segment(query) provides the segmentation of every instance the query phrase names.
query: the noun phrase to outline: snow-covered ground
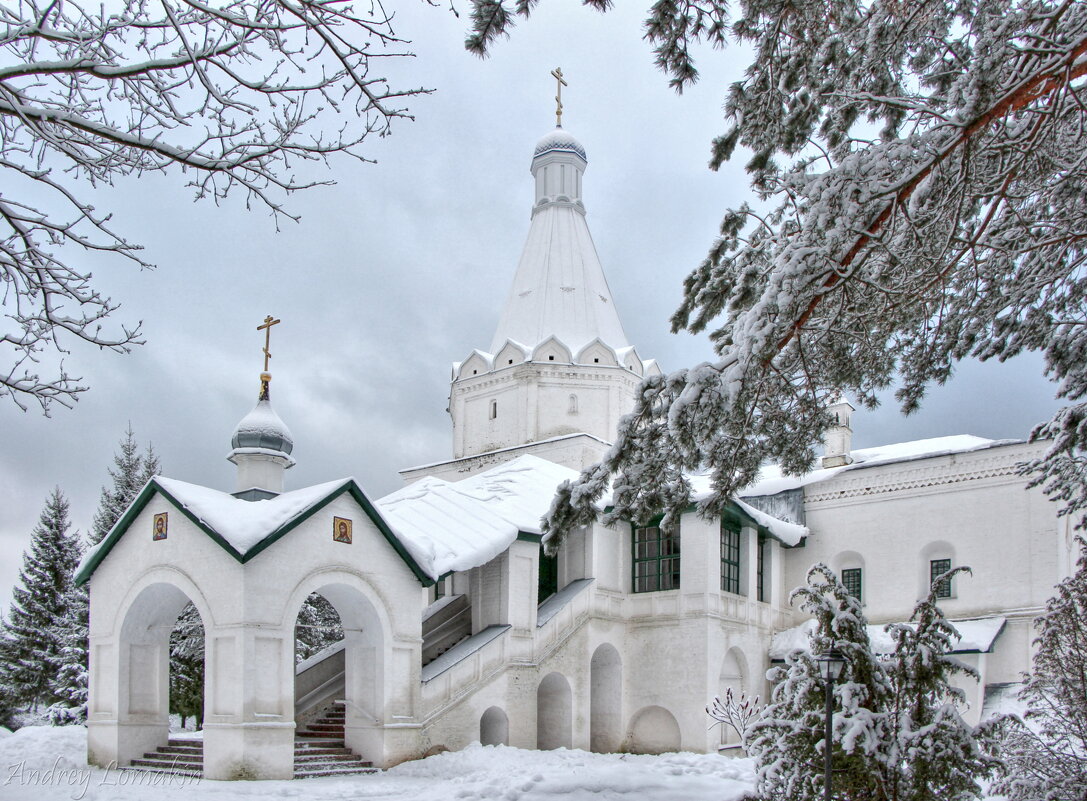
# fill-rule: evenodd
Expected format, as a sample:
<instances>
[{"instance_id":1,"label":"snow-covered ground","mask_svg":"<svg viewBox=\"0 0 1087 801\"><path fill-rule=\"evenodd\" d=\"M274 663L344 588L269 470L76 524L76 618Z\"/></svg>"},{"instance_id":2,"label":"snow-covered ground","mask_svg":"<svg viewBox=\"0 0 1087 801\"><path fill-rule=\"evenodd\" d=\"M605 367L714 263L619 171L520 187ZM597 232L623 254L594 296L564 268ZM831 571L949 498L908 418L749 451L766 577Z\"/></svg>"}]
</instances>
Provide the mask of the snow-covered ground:
<instances>
[{"instance_id":1,"label":"snow-covered ground","mask_svg":"<svg viewBox=\"0 0 1087 801\"><path fill-rule=\"evenodd\" d=\"M751 760L685 753L658 756L602 755L567 749L543 752L480 745L403 764L384 773L353 777L261 782L221 782L89 768L86 763L86 730L82 727L32 726L11 734L0 728L0 799L46 801L93 799L97 801L185 801L272 798L336 801L343 799L374 801L533 801L558 798L568 801L646 800L651 801L739 801L754 785Z\"/></svg>"}]
</instances>

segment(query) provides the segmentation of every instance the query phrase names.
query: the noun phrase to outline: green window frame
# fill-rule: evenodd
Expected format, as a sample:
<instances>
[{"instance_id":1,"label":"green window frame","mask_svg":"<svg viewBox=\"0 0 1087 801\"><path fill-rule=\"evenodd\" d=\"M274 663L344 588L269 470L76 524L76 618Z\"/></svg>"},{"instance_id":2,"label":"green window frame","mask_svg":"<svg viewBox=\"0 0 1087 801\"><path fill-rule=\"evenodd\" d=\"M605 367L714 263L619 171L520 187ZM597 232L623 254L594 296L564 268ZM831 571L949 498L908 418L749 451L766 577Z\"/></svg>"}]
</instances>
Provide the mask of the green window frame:
<instances>
[{"instance_id":1,"label":"green window frame","mask_svg":"<svg viewBox=\"0 0 1087 801\"><path fill-rule=\"evenodd\" d=\"M537 604L541 603L558 592L558 554L548 557L542 544L540 545Z\"/></svg>"},{"instance_id":2,"label":"green window frame","mask_svg":"<svg viewBox=\"0 0 1087 801\"><path fill-rule=\"evenodd\" d=\"M680 541L678 528L672 531L662 529L657 525L632 527L632 580L633 592L637 593L676 589L680 588Z\"/></svg>"},{"instance_id":3,"label":"green window frame","mask_svg":"<svg viewBox=\"0 0 1087 801\"><path fill-rule=\"evenodd\" d=\"M930 560L930 586L941 575L951 570L952 563L950 558ZM952 592L951 579L949 578L940 582L936 589L936 599L952 598Z\"/></svg>"},{"instance_id":4,"label":"green window frame","mask_svg":"<svg viewBox=\"0 0 1087 801\"><path fill-rule=\"evenodd\" d=\"M741 527L737 521L722 518L720 530L721 550L721 590L728 593L739 594L740 590L740 549Z\"/></svg>"},{"instance_id":5,"label":"green window frame","mask_svg":"<svg viewBox=\"0 0 1087 801\"><path fill-rule=\"evenodd\" d=\"M847 592L859 601L863 602L862 593L862 568L846 568L841 570L841 581Z\"/></svg>"},{"instance_id":6,"label":"green window frame","mask_svg":"<svg viewBox=\"0 0 1087 801\"><path fill-rule=\"evenodd\" d=\"M766 603L765 580L764 575L766 560L766 556L765 551L768 546L768 539L765 534L759 533L757 543L756 569L757 579L757 601Z\"/></svg>"}]
</instances>

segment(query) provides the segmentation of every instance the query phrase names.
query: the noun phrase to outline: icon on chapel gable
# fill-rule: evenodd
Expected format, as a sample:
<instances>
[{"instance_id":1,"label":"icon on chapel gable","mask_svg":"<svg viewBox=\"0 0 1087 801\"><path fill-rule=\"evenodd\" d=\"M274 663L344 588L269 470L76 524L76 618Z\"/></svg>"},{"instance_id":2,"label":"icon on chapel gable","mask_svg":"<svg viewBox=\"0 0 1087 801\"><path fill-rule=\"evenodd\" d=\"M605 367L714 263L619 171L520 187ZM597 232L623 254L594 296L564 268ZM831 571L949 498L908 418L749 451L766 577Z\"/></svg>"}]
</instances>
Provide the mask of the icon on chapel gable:
<instances>
[{"instance_id":1,"label":"icon on chapel gable","mask_svg":"<svg viewBox=\"0 0 1087 801\"><path fill-rule=\"evenodd\" d=\"M168 512L154 514L153 531L153 541L163 540L167 538L168 520Z\"/></svg>"},{"instance_id":2,"label":"icon on chapel gable","mask_svg":"<svg viewBox=\"0 0 1087 801\"><path fill-rule=\"evenodd\" d=\"M333 537L334 541L350 544L352 543L352 520L338 517L333 517Z\"/></svg>"}]
</instances>

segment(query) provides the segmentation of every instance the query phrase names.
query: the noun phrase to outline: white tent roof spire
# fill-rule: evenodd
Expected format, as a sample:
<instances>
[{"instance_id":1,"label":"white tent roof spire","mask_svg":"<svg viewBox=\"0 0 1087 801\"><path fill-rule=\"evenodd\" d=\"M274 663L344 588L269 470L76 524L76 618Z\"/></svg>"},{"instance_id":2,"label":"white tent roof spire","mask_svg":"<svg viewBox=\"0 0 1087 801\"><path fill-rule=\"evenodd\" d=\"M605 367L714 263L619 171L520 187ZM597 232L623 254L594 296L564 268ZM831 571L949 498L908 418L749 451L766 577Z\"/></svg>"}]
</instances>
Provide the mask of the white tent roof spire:
<instances>
[{"instance_id":1,"label":"white tent roof spire","mask_svg":"<svg viewBox=\"0 0 1087 801\"><path fill-rule=\"evenodd\" d=\"M531 167L536 189L531 225L513 283L491 346L491 353L497 353L508 339L531 348L553 336L575 351L596 338L617 350L629 346L588 227L581 197L582 179L587 163L585 148L564 129L557 127L539 141L535 149Z\"/></svg>"}]
</instances>

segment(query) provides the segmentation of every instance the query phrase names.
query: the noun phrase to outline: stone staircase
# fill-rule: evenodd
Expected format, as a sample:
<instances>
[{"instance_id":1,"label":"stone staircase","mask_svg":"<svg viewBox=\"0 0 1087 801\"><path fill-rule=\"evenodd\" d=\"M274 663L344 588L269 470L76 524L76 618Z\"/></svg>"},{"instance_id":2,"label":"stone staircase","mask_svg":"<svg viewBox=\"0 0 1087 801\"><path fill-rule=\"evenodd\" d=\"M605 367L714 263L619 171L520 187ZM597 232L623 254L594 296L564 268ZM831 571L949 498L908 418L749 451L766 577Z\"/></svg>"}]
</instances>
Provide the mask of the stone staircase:
<instances>
[{"instance_id":1,"label":"stone staircase","mask_svg":"<svg viewBox=\"0 0 1087 801\"><path fill-rule=\"evenodd\" d=\"M304 778L376 773L377 769L345 746L345 709L343 704L334 704L315 722L296 732L294 759L294 778ZM180 739L170 738L166 746L160 746L155 752L145 753L143 758L132 760L131 769L143 771L197 777L203 775L203 741L196 739Z\"/></svg>"},{"instance_id":2,"label":"stone staircase","mask_svg":"<svg viewBox=\"0 0 1087 801\"><path fill-rule=\"evenodd\" d=\"M170 738L166 746L160 746L155 752L145 753L143 758L132 760L131 767L142 771L198 777L202 777L203 767L203 741L194 739L178 739Z\"/></svg>"},{"instance_id":3,"label":"stone staircase","mask_svg":"<svg viewBox=\"0 0 1087 801\"><path fill-rule=\"evenodd\" d=\"M369 761L365 761L346 747L344 737L345 709L343 704L334 704L321 718L296 732L294 778L372 773L378 772Z\"/></svg>"}]
</instances>

